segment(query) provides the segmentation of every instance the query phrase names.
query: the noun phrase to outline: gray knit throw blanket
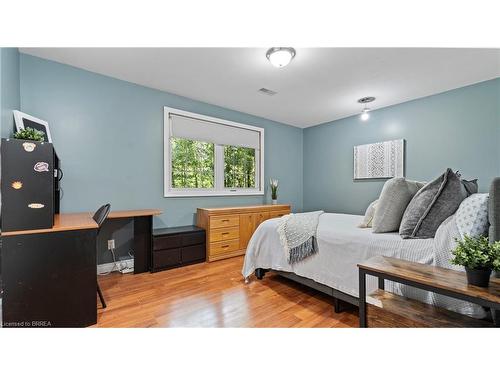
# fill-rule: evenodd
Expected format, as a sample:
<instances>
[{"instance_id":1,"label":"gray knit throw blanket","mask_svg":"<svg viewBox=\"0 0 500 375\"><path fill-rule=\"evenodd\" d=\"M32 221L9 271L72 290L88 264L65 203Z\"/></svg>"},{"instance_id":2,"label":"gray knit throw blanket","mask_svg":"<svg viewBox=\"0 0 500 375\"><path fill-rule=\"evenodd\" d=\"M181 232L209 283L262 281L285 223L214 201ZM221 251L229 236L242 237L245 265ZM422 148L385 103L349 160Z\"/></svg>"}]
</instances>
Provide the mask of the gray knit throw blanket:
<instances>
[{"instance_id":1,"label":"gray knit throw blanket","mask_svg":"<svg viewBox=\"0 0 500 375\"><path fill-rule=\"evenodd\" d=\"M319 251L316 238L316 233L320 215L324 213L322 210L313 212L294 214L283 216L277 230L279 235L280 240L286 255L289 264L294 264L301 261L310 256L315 254Z\"/></svg>"}]
</instances>

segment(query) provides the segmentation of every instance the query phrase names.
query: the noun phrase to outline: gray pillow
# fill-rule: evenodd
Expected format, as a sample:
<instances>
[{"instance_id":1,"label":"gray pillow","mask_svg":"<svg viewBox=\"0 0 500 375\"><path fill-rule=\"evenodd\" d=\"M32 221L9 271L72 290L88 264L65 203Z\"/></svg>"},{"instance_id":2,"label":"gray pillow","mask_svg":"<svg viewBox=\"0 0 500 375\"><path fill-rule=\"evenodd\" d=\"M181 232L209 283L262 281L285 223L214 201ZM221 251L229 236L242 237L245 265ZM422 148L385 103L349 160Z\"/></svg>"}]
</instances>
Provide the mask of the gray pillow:
<instances>
[{"instance_id":1,"label":"gray pillow","mask_svg":"<svg viewBox=\"0 0 500 375\"><path fill-rule=\"evenodd\" d=\"M478 186L477 179L473 179L475 180L466 181L468 180L462 180L462 182L469 196L473 194L479 193L478 192Z\"/></svg>"},{"instance_id":2,"label":"gray pillow","mask_svg":"<svg viewBox=\"0 0 500 375\"><path fill-rule=\"evenodd\" d=\"M424 186L424 183L407 180L404 178L392 178L385 183L379 198L373 220L372 226L375 233L393 232L399 230L400 225L403 215L408 204L416 193L420 189Z\"/></svg>"},{"instance_id":3,"label":"gray pillow","mask_svg":"<svg viewBox=\"0 0 500 375\"><path fill-rule=\"evenodd\" d=\"M440 176L426 185L416 194L408 205L404 213L399 230L400 235L404 238L433 238L440 224L457 210L461 202L469 195L468 191L474 191L474 181L461 181L459 173L454 173L449 167L445 173ZM477 182L475 189L477 192Z\"/></svg>"},{"instance_id":4,"label":"gray pillow","mask_svg":"<svg viewBox=\"0 0 500 375\"><path fill-rule=\"evenodd\" d=\"M360 228L368 228L372 227L372 223L374 215L376 211L376 207L378 202L378 198L370 204L367 209L363 220L358 226Z\"/></svg>"}]
</instances>

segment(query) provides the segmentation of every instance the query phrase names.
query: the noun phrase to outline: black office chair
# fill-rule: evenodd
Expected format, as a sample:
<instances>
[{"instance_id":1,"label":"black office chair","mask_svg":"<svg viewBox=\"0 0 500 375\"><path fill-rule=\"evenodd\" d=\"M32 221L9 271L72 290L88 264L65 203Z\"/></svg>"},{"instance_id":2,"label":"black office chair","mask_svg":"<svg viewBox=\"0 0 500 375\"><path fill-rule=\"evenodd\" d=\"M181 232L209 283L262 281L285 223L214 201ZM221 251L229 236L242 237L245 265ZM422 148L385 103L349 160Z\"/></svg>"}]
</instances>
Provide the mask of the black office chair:
<instances>
[{"instance_id":1,"label":"black office chair","mask_svg":"<svg viewBox=\"0 0 500 375\"><path fill-rule=\"evenodd\" d=\"M110 204L105 204L98 209L93 216L93 220L97 223L98 227L97 235L98 235L102 226L102 225L108 216L111 207ZM101 290L98 281L97 283L97 292L98 294L103 308L106 308L106 304Z\"/></svg>"}]
</instances>

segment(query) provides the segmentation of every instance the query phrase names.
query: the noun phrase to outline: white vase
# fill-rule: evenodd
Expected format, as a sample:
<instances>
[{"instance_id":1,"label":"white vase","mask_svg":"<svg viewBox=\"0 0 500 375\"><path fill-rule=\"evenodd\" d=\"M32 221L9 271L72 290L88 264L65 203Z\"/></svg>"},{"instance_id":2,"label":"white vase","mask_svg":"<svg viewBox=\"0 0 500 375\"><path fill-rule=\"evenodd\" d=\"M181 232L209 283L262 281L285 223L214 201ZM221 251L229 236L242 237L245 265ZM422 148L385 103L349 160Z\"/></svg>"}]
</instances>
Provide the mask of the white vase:
<instances>
[{"instance_id":1,"label":"white vase","mask_svg":"<svg viewBox=\"0 0 500 375\"><path fill-rule=\"evenodd\" d=\"M278 203L277 200L278 199L272 199L272 204L275 205Z\"/></svg>"}]
</instances>

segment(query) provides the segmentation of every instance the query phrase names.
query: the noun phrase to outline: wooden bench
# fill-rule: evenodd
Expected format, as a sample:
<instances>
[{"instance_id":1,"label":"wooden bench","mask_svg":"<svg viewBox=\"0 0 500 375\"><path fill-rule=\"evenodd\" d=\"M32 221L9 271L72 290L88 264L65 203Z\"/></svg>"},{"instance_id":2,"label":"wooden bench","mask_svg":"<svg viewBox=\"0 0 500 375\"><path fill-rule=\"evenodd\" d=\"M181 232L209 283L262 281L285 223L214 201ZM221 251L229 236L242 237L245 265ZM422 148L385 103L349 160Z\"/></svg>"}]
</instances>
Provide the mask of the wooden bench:
<instances>
[{"instance_id":1,"label":"wooden bench","mask_svg":"<svg viewBox=\"0 0 500 375\"><path fill-rule=\"evenodd\" d=\"M401 296L385 291L385 280L391 281L411 286L424 290L474 303L495 310L500 310L500 279L491 277L489 288L468 285L465 272L457 271L388 257L378 256L358 265L359 273L359 305L360 327L493 327L494 323L484 320L474 319L467 316ZM373 305L366 302L366 275L378 276L379 284L379 289L370 295L375 301Z\"/></svg>"}]
</instances>

